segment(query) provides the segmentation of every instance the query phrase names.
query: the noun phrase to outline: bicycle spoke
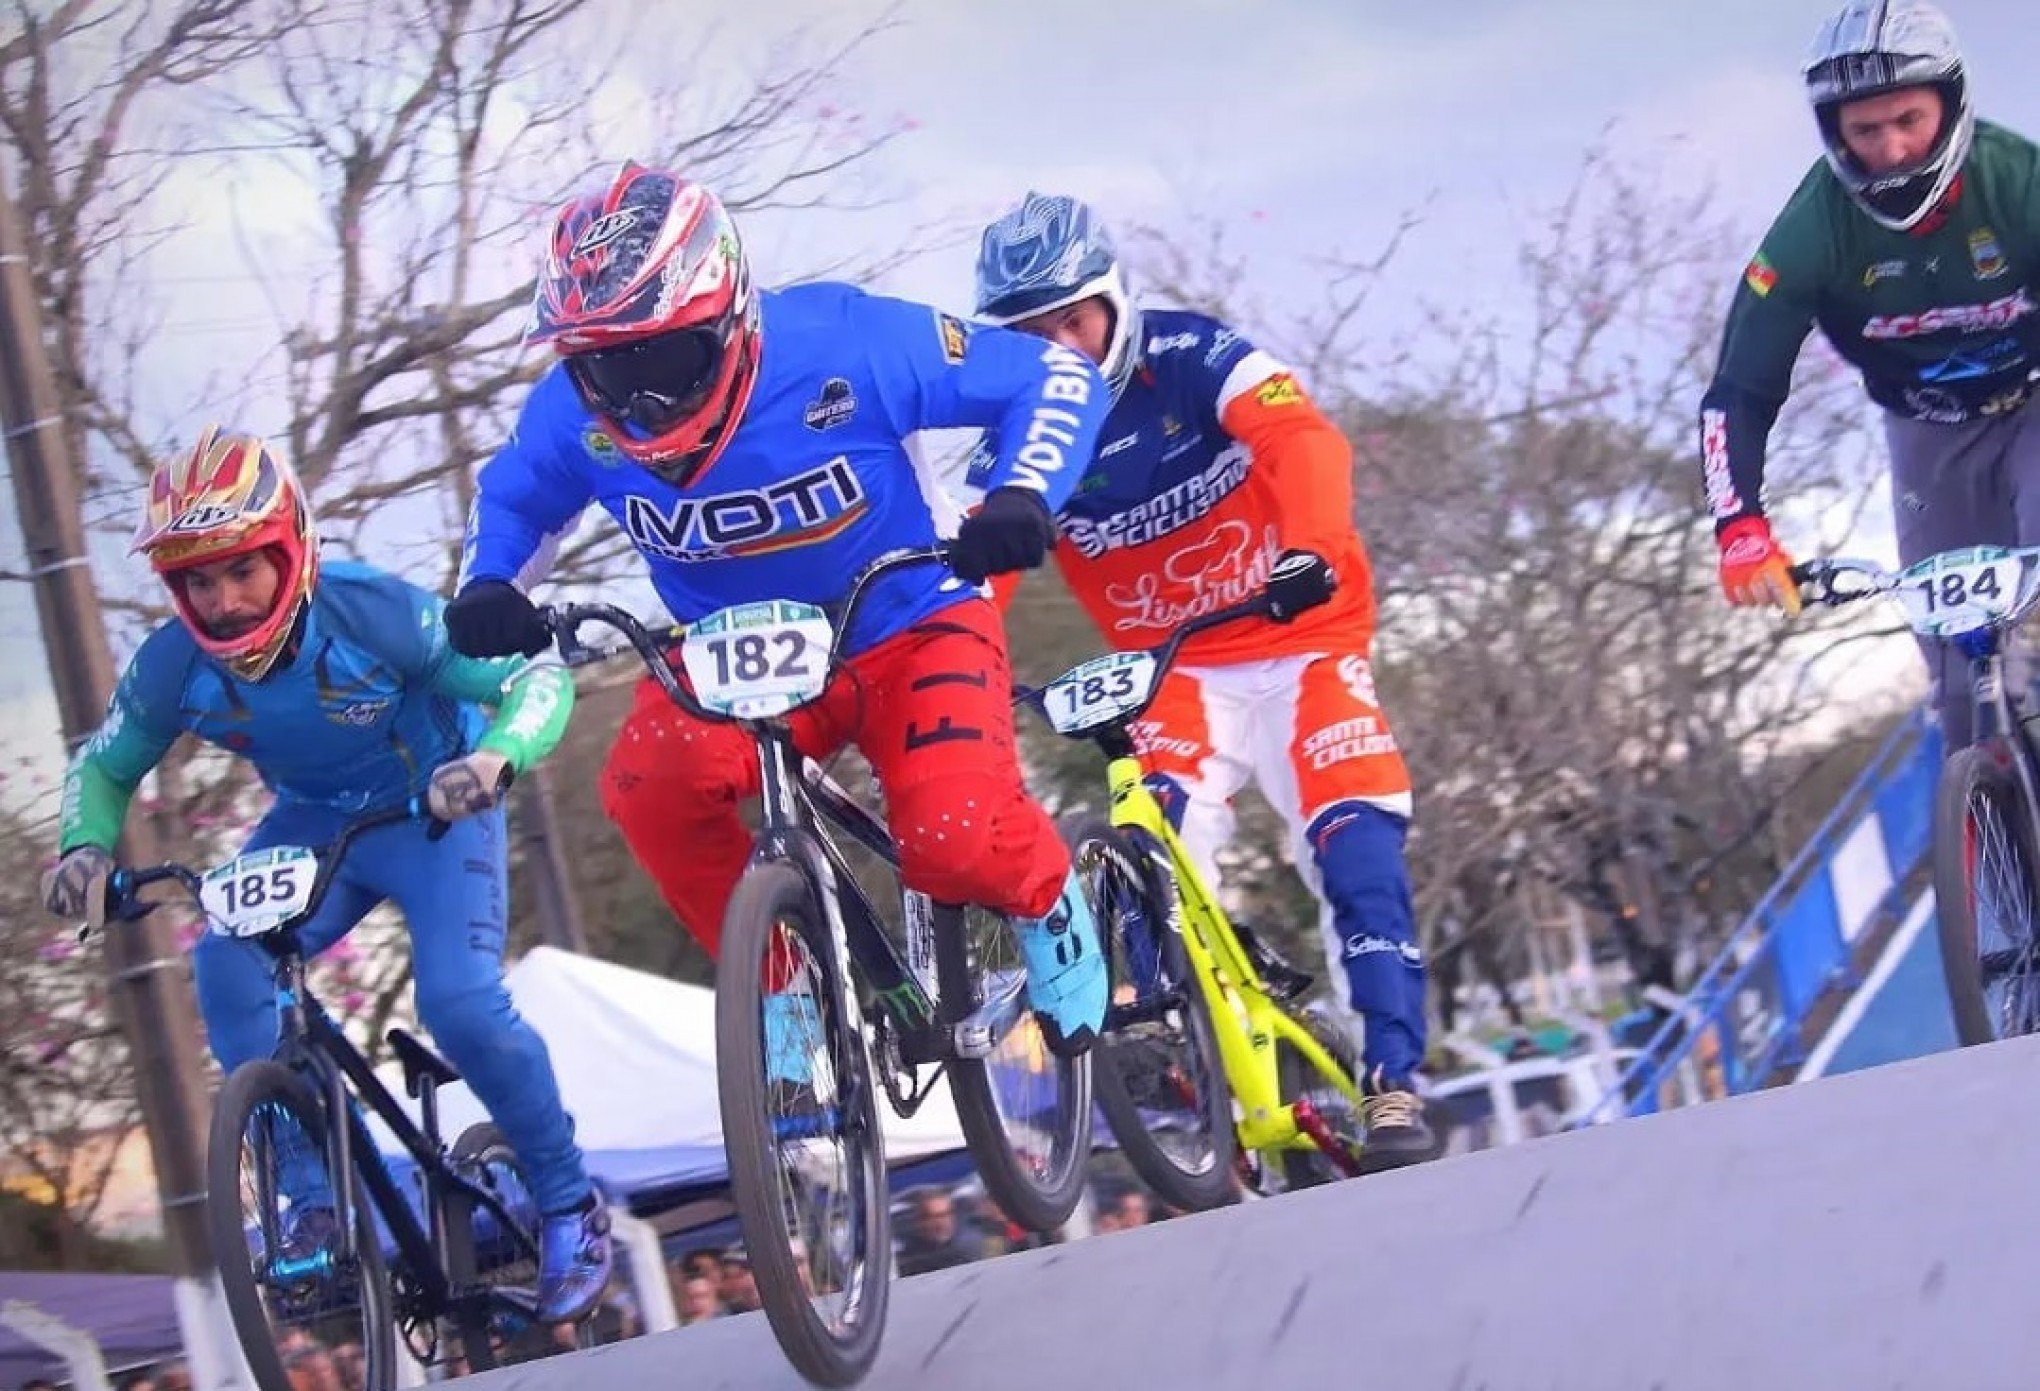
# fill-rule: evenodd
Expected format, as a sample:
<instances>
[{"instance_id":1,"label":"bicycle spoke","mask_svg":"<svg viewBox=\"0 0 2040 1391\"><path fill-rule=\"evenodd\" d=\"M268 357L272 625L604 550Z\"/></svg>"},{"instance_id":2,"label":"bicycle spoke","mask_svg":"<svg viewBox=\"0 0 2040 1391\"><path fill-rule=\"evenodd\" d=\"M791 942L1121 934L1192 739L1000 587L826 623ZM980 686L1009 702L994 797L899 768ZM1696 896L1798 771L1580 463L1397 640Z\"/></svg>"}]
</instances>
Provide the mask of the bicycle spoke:
<instances>
[{"instance_id":1,"label":"bicycle spoke","mask_svg":"<svg viewBox=\"0 0 2040 1391\"><path fill-rule=\"evenodd\" d=\"M1982 988L1986 1005L1999 1037L2022 1036L2040 1029L2040 912L2036 912L2035 890L2013 826L1998 798L1979 787L1972 791L1968 804L1965 853Z\"/></svg>"},{"instance_id":2,"label":"bicycle spoke","mask_svg":"<svg viewBox=\"0 0 2040 1391\"><path fill-rule=\"evenodd\" d=\"M849 1140L862 1108L848 1090L830 1046L822 1014L836 1010L824 972L797 933L782 927L767 958L765 974L780 996L812 1003L813 1008L796 1011L799 1027L776 1043L802 1060L808 1077L800 1083L774 1077L767 1085L768 1121L779 1151L775 1174L781 1214L795 1250L797 1267L818 1317L835 1330L856 1324L862 1295L861 1274L869 1254L859 1250L856 1185L862 1181ZM761 1018L768 1058L776 1045Z\"/></svg>"}]
</instances>

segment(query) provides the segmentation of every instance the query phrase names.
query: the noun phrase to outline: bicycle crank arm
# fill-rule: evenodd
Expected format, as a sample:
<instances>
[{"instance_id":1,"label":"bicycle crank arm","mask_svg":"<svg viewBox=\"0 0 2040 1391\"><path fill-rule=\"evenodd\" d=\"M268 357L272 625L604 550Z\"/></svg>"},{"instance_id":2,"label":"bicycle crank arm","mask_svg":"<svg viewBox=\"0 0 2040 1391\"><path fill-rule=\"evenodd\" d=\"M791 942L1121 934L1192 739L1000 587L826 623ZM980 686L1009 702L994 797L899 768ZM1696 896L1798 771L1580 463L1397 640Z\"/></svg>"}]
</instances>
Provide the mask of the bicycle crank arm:
<instances>
[{"instance_id":1,"label":"bicycle crank arm","mask_svg":"<svg viewBox=\"0 0 2040 1391\"><path fill-rule=\"evenodd\" d=\"M1306 1098L1299 1098L1291 1105L1296 1125L1341 1172L1346 1177L1356 1177L1361 1172L1358 1159L1347 1145L1337 1137L1314 1105Z\"/></svg>"},{"instance_id":2,"label":"bicycle crank arm","mask_svg":"<svg viewBox=\"0 0 2040 1391\"><path fill-rule=\"evenodd\" d=\"M1148 999L1112 1005L1108 1008L1104 1029L1107 1035L1132 1025L1168 1020L1172 1012L1180 1010L1186 1001L1181 990L1170 990Z\"/></svg>"},{"instance_id":3,"label":"bicycle crank arm","mask_svg":"<svg viewBox=\"0 0 2040 1391\"><path fill-rule=\"evenodd\" d=\"M955 1057L979 1060L989 1055L1000 1040L1013 1029L1027 1009L1024 998L1025 976L1015 973L999 992L952 1027L952 1043Z\"/></svg>"}]
</instances>

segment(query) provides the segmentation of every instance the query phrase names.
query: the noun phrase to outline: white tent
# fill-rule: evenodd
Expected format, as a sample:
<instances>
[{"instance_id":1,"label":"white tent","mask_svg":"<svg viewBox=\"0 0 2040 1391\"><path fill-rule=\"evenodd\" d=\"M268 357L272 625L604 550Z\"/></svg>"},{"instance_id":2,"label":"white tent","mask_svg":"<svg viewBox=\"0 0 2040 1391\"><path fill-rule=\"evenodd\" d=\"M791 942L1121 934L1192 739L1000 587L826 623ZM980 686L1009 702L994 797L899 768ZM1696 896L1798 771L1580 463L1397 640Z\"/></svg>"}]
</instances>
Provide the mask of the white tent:
<instances>
[{"instance_id":1,"label":"white tent","mask_svg":"<svg viewBox=\"0 0 2040 1391\"><path fill-rule=\"evenodd\" d=\"M717 1181L725 1174L714 1056L714 992L552 947L532 948L506 975L518 1011L546 1040L577 1135L593 1170L620 1196L641 1188ZM889 1160L897 1161L964 1148L964 1138L944 1079L912 1118L902 1120L881 1102L879 1112ZM449 1139L486 1114L463 1083L440 1092L441 1133ZM399 1070L391 1063L381 1073L394 1094L402 1098ZM386 1132L378 1133L386 1149L394 1144Z\"/></svg>"}]
</instances>

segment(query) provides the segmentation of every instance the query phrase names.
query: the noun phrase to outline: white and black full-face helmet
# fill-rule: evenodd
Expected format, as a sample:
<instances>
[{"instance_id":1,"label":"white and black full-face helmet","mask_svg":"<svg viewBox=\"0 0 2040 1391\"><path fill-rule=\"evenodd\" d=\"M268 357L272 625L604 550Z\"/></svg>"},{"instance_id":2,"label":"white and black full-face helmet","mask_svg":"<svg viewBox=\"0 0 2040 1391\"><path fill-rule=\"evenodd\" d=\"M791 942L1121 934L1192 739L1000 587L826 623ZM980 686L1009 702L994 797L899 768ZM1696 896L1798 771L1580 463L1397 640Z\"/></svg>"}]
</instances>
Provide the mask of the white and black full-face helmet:
<instances>
[{"instance_id":1,"label":"white and black full-face helmet","mask_svg":"<svg viewBox=\"0 0 2040 1391\"><path fill-rule=\"evenodd\" d=\"M1950 20L1928 0L1849 0L1822 27L1804 68L1805 80L1831 169L1856 203L1878 223L1898 231L1910 230L1935 208L1959 175L1971 146L1974 120L1962 56ZM1867 170L1851 155L1840 133L1840 110L1846 103L1922 85L1935 88L1942 96L1942 124L1928 155L1913 166L1877 173Z\"/></svg>"},{"instance_id":2,"label":"white and black full-face helmet","mask_svg":"<svg viewBox=\"0 0 2040 1391\"><path fill-rule=\"evenodd\" d=\"M1114 321L1101 371L1116 401L1138 364L1142 347L1141 314L1126 285L1113 241L1103 223L1086 204L1072 197L1029 192L1021 203L984 229L976 271L976 314L991 323L1005 325L1094 297L1105 300Z\"/></svg>"}]
</instances>

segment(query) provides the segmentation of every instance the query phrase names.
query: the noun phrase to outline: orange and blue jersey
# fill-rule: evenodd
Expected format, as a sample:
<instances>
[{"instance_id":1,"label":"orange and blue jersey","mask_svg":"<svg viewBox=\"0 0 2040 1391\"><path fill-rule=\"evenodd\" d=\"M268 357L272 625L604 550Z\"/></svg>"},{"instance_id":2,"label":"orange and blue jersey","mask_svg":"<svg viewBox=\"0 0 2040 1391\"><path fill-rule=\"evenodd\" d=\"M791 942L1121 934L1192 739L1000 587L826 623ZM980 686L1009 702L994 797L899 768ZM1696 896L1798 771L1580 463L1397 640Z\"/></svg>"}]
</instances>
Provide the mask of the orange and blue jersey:
<instances>
[{"instance_id":1,"label":"orange and blue jersey","mask_svg":"<svg viewBox=\"0 0 2040 1391\"><path fill-rule=\"evenodd\" d=\"M1369 562L1354 523L1351 449L1282 363L1222 323L1191 312L1147 310L1140 362L1105 422L1096 454L1058 515L1057 563L1071 590L1113 647L1155 648L1190 619L1255 596L1283 549L1304 548L1328 558L1340 578L1333 600L1284 626L1260 618L1227 624L1193 637L1133 734L1151 782L1194 857L1215 881L1217 855L1233 832L1232 798L1252 780L1290 826L1295 864L1320 898L1323 947L1346 983L1345 1002L1366 1017L1364 1058L1393 1078L1407 1078L1425 1052L1423 961L1402 849L1412 801L1407 768L1376 697L1369 654L1376 615ZM966 466L970 485L990 486L997 452L987 443Z\"/></svg>"},{"instance_id":2,"label":"orange and blue jersey","mask_svg":"<svg viewBox=\"0 0 2040 1391\"><path fill-rule=\"evenodd\" d=\"M819 282L763 295L761 373L741 422L716 461L685 487L675 487L632 463L600 429L558 364L535 386L510 441L480 472L463 578L515 580L591 501L610 513L647 561L654 589L674 618L684 623L734 603L777 597L829 607L844 599L850 579L888 550L935 545L942 524L929 499L940 491L923 476L905 441L919 430L952 427L985 428L1000 444L984 473L987 487L1014 486L1038 491L1052 511L1065 503L1092 451L1109 402L1105 384L1081 355L1014 331L972 324L922 305L868 294L848 285ZM857 653L979 592L935 567L912 567L879 580L862 604L846 650Z\"/></svg>"},{"instance_id":3,"label":"orange and blue jersey","mask_svg":"<svg viewBox=\"0 0 2040 1391\"><path fill-rule=\"evenodd\" d=\"M1318 411L1286 366L1235 331L1208 317L1185 311L1147 310L1143 316L1146 339L1139 368L1104 423L1095 457L1059 511L1056 560L1071 590L1113 647L1135 649L1157 646L1188 619L1241 601L1260 591L1277 556L1287 547L1313 550L1331 561L1341 581L1332 602L1287 625L1252 619L1210 630L1186 644L1184 665L1215 665L1294 654L1367 649L1376 617L1368 559L1353 522L1352 456L1340 432ZM969 462L966 481L975 488L995 486L996 451L986 444Z\"/></svg>"}]
</instances>

